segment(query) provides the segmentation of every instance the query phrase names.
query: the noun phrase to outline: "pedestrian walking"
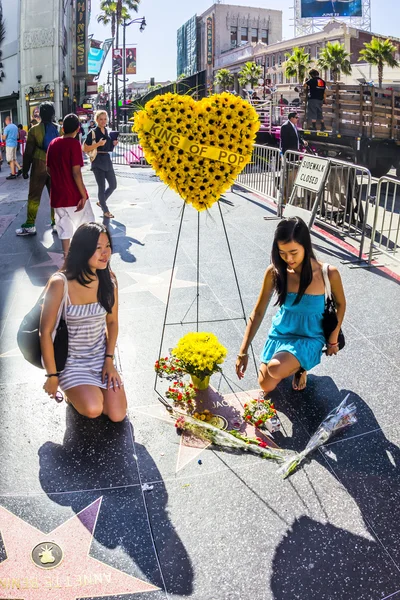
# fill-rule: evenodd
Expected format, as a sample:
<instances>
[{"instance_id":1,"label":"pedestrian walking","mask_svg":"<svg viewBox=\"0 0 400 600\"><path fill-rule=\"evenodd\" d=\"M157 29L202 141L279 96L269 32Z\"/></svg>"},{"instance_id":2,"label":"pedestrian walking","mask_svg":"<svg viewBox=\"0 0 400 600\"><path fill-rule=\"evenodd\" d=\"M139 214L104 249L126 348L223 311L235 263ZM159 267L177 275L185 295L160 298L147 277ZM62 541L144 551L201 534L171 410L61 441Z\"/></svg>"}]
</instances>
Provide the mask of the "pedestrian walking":
<instances>
[{"instance_id":1,"label":"pedestrian walking","mask_svg":"<svg viewBox=\"0 0 400 600\"><path fill-rule=\"evenodd\" d=\"M81 415L94 419L104 413L110 420L118 422L125 418L127 405L124 387L120 375L115 366L114 357L118 333L118 291L116 278L110 267L110 261L112 250L111 237L105 226L94 223L88 223L80 226L74 234L66 260L64 270L56 274L50 279L45 295L40 326L40 338L42 355L46 371L46 381L43 387L49 396L54 398L59 386L65 394L67 399ZM68 334L68 356L64 370L59 374L56 369L52 333L55 327L58 311L63 300L65 280L68 288L66 319Z\"/></svg>"},{"instance_id":2,"label":"pedestrian walking","mask_svg":"<svg viewBox=\"0 0 400 600\"><path fill-rule=\"evenodd\" d=\"M326 102L326 83L323 79L319 77L319 72L313 68L309 73L310 78L304 85L308 95L307 112L307 121L309 125L311 121L311 128L316 131L317 121L320 121L321 131L325 131L325 127L323 113L323 106Z\"/></svg>"},{"instance_id":3,"label":"pedestrian walking","mask_svg":"<svg viewBox=\"0 0 400 600\"><path fill-rule=\"evenodd\" d=\"M17 152L19 132L18 127L12 123L11 117L7 116L5 119L5 126L2 137L3 141L5 141L6 149L6 160L10 167L10 175L5 178L8 180L13 180L22 174L22 170L17 160Z\"/></svg>"},{"instance_id":4,"label":"pedestrian walking","mask_svg":"<svg viewBox=\"0 0 400 600\"><path fill-rule=\"evenodd\" d=\"M35 222L40 203L41 198L45 185L50 196L50 178L47 172L46 165L46 152L51 141L58 136L58 131L57 126L53 123L55 112L53 103L45 101L40 106L40 114L41 122L31 127L28 133L25 151L23 158L23 178L28 179L30 170L30 177L28 197L27 214L26 221L16 230L16 234L19 236L36 235L36 231ZM52 231L56 233L53 208L51 211L51 223Z\"/></svg>"},{"instance_id":5,"label":"pedestrian walking","mask_svg":"<svg viewBox=\"0 0 400 600\"><path fill-rule=\"evenodd\" d=\"M93 171L98 187L98 201L97 205L103 210L103 216L107 218L114 218L107 205L107 200L115 190L117 186L117 182L110 155L114 148L118 142L111 139L107 128L108 116L106 111L100 110L95 113L96 129L89 132L83 148L86 153L90 153L97 151L93 161L91 157L91 170ZM108 185L107 190L105 187L107 181Z\"/></svg>"},{"instance_id":6,"label":"pedestrian walking","mask_svg":"<svg viewBox=\"0 0 400 600\"><path fill-rule=\"evenodd\" d=\"M326 356L336 355L339 349L338 338L346 307L346 302L340 275L336 267L323 264L316 259L312 246L310 234L307 226L299 217L281 220L276 229L271 253L272 263L266 270L262 287L256 304L250 317L236 363L236 371L239 379L243 379L248 363L248 349L262 322L268 305L274 292L277 297L275 304L280 307L274 319L261 355L261 362L258 381L266 397L286 377L293 375L293 389L300 391L306 387L307 372L320 363L323 349L327 344ZM323 316L325 309L325 289L330 292L325 282L330 284L331 291L336 304L338 324L326 342L323 327Z\"/></svg>"},{"instance_id":7,"label":"pedestrian walking","mask_svg":"<svg viewBox=\"0 0 400 600\"><path fill-rule=\"evenodd\" d=\"M19 135L18 139L20 151L22 158L25 150L26 141L27 137L27 133L22 124L18 124Z\"/></svg>"},{"instance_id":8,"label":"pedestrian walking","mask_svg":"<svg viewBox=\"0 0 400 600\"><path fill-rule=\"evenodd\" d=\"M94 221L94 216L85 186L84 186L81 169L83 163L81 146L76 136L79 131L80 125L78 117L74 114L68 114L63 121L63 136L56 138L50 143L47 153L47 171L51 178L50 197L51 206L55 213L55 223L58 235L62 243L64 255L67 255L71 239L75 230L83 223Z\"/></svg>"}]
</instances>

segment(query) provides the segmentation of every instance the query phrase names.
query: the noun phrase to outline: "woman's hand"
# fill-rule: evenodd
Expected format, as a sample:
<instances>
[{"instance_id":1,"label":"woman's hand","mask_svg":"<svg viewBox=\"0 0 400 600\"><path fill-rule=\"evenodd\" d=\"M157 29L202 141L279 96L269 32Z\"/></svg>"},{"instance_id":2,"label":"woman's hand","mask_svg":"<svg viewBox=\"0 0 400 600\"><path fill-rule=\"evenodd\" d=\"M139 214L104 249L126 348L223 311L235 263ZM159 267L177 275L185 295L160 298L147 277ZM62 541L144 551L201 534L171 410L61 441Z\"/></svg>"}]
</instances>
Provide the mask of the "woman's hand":
<instances>
[{"instance_id":1,"label":"woman's hand","mask_svg":"<svg viewBox=\"0 0 400 600\"><path fill-rule=\"evenodd\" d=\"M338 335L337 333L333 333L330 337L328 342L327 345L326 355L329 356L336 355L339 351L338 338L337 340Z\"/></svg>"},{"instance_id":2,"label":"woman's hand","mask_svg":"<svg viewBox=\"0 0 400 600\"><path fill-rule=\"evenodd\" d=\"M114 147L119 143L117 142L119 141L115 140L113 142Z\"/></svg>"},{"instance_id":3,"label":"woman's hand","mask_svg":"<svg viewBox=\"0 0 400 600\"><path fill-rule=\"evenodd\" d=\"M240 380L243 379L246 370L248 365L248 355L240 357L238 355L236 362L236 371L237 375Z\"/></svg>"},{"instance_id":4,"label":"woman's hand","mask_svg":"<svg viewBox=\"0 0 400 600\"><path fill-rule=\"evenodd\" d=\"M103 147L107 142L107 140L106 139L102 139L97 143L97 147Z\"/></svg>"},{"instance_id":5,"label":"woman's hand","mask_svg":"<svg viewBox=\"0 0 400 600\"><path fill-rule=\"evenodd\" d=\"M58 389L59 379L58 377L50 377L46 378L46 381L43 387L44 391L52 398L54 399Z\"/></svg>"},{"instance_id":6,"label":"woman's hand","mask_svg":"<svg viewBox=\"0 0 400 600\"><path fill-rule=\"evenodd\" d=\"M113 361L110 357L106 357L104 363L102 374L102 382L105 382L106 377L108 377L107 385L107 389L112 389L116 392L122 385L122 381L120 375L116 369Z\"/></svg>"}]
</instances>

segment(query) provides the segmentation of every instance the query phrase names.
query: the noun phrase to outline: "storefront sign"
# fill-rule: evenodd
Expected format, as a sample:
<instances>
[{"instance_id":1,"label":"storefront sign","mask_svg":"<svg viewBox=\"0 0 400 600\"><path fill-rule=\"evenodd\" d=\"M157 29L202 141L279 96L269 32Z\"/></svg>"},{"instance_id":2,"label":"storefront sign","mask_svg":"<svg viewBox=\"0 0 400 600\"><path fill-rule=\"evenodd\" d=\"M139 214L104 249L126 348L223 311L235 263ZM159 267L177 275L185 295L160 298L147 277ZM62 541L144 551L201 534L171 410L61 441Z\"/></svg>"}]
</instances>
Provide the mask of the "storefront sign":
<instances>
[{"instance_id":1,"label":"storefront sign","mask_svg":"<svg viewBox=\"0 0 400 600\"><path fill-rule=\"evenodd\" d=\"M77 74L87 74L87 13L89 0L78 0L76 4L76 70Z\"/></svg>"},{"instance_id":2,"label":"storefront sign","mask_svg":"<svg viewBox=\"0 0 400 600\"><path fill-rule=\"evenodd\" d=\"M213 62L213 18L211 17L207 17L206 25L207 35L207 64L212 66Z\"/></svg>"}]
</instances>

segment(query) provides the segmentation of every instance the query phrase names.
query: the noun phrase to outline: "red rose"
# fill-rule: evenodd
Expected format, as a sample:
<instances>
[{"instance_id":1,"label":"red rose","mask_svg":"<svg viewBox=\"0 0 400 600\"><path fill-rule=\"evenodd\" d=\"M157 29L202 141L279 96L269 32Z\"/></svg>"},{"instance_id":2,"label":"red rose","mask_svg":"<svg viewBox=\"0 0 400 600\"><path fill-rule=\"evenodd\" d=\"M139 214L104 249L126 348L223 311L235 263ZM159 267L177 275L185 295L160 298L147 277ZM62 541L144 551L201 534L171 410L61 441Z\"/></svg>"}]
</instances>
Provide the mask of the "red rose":
<instances>
[{"instance_id":1,"label":"red rose","mask_svg":"<svg viewBox=\"0 0 400 600\"><path fill-rule=\"evenodd\" d=\"M188 399L187 402L189 404L191 404L192 401L190 400L192 399Z\"/></svg>"},{"instance_id":2,"label":"red rose","mask_svg":"<svg viewBox=\"0 0 400 600\"><path fill-rule=\"evenodd\" d=\"M169 357L165 357L164 361L165 359L167 362L168 358Z\"/></svg>"},{"instance_id":3,"label":"red rose","mask_svg":"<svg viewBox=\"0 0 400 600\"><path fill-rule=\"evenodd\" d=\"M248 406L248 404L244 404L244 408L247 408Z\"/></svg>"},{"instance_id":4,"label":"red rose","mask_svg":"<svg viewBox=\"0 0 400 600\"><path fill-rule=\"evenodd\" d=\"M265 441L261 441L259 444L259 446L263 448L267 447L267 443Z\"/></svg>"},{"instance_id":5,"label":"red rose","mask_svg":"<svg viewBox=\"0 0 400 600\"><path fill-rule=\"evenodd\" d=\"M165 369L168 367L165 365L163 365L162 368Z\"/></svg>"},{"instance_id":6,"label":"red rose","mask_svg":"<svg viewBox=\"0 0 400 600\"><path fill-rule=\"evenodd\" d=\"M175 367L172 366L171 369L173 371L175 371Z\"/></svg>"},{"instance_id":7,"label":"red rose","mask_svg":"<svg viewBox=\"0 0 400 600\"><path fill-rule=\"evenodd\" d=\"M251 420L251 416L249 415L247 415L246 418L247 420Z\"/></svg>"}]
</instances>

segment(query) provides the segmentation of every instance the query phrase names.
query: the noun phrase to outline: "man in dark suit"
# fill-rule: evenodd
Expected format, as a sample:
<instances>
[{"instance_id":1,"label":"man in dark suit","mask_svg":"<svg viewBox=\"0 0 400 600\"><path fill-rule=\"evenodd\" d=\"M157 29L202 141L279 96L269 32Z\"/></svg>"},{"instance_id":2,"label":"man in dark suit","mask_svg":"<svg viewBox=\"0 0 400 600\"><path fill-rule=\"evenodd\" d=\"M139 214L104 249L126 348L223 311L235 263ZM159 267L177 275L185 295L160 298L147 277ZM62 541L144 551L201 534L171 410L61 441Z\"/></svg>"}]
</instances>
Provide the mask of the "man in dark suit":
<instances>
[{"instance_id":1,"label":"man in dark suit","mask_svg":"<svg viewBox=\"0 0 400 600\"><path fill-rule=\"evenodd\" d=\"M280 135L280 145L283 156L287 150L299 151L300 147L301 140L300 133L297 128L298 116L296 112L292 112L288 114L288 120L281 126Z\"/></svg>"}]
</instances>

